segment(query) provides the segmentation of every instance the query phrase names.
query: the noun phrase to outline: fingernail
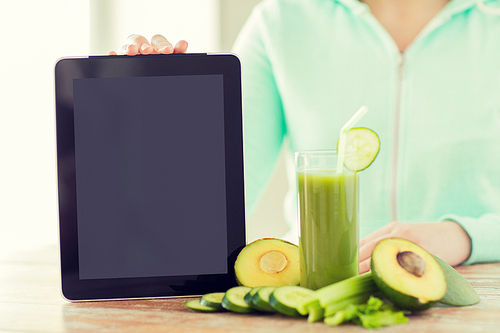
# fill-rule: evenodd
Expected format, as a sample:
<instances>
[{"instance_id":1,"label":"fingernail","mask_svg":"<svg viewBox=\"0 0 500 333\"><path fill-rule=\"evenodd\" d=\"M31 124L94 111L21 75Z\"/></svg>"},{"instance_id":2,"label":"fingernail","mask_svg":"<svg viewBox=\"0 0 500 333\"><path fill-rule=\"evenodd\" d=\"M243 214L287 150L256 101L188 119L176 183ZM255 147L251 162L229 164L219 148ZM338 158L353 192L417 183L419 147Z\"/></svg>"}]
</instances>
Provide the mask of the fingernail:
<instances>
[{"instance_id":1,"label":"fingernail","mask_svg":"<svg viewBox=\"0 0 500 333\"><path fill-rule=\"evenodd\" d=\"M170 48L172 50L173 50L172 47L173 46L167 45L162 45L164 46L160 46L158 50L159 52L163 53L167 52L165 51Z\"/></svg>"},{"instance_id":2,"label":"fingernail","mask_svg":"<svg viewBox=\"0 0 500 333\"><path fill-rule=\"evenodd\" d=\"M134 46L131 44L127 44L125 47L125 50L128 54L129 50L130 52L131 50Z\"/></svg>"},{"instance_id":3,"label":"fingernail","mask_svg":"<svg viewBox=\"0 0 500 333\"><path fill-rule=\"evenodd\" d=\"M151 54L154 50L154 49L151 45L147 44L142 44L140 50L141 48L140 53L143 54Z\"/></svg>"}]
</instances>

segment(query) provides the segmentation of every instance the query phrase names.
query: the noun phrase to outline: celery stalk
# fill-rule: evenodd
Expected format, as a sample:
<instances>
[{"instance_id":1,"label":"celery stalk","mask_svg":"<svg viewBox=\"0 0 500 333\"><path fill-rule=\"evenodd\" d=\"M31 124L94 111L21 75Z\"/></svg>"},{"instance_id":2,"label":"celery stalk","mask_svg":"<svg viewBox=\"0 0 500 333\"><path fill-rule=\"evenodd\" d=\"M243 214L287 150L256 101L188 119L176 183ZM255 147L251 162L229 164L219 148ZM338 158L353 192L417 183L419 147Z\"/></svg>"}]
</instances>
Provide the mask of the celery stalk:
<instances>
[{"instance_id":1,"label":"celery stalk","mask_svg":"<svg viewBox=\"0 0 500 333\"><path fill-rule=\"evenodd\" d=\"M309 312L309 306L316 304L320 307L319 300L316 296L316 294L312 295L314 296L308 297L298 301L296 308L296 309L300 314L304 316L308 314Z\"/></svg>"},{"instance_id":2,"label":"celery stalk","mask_svg":"<svg viewBox=\"0 0 500 333\"><path fill-rule=\"evenodd\" d=\"M369 299L372 294L371 292L367 293L364 293L352 296L331 304L326 307L325 310L324 316L327 317L334 315L337 312L344 309L345 308L350 304L360 304L365 302Z\"/></svg>"},{"instance_id":3,"label":"celery stalk","mask_svg":"<svg viewBox=\"0 0 500 333\"><path fill-rule=\"evenodd\" d=\"M340 301L346 298L352 297L360 294L371 293L376 293L378 290L372 278L371 271L357 276L353 277L347 279L322 288L316 291L315 296L320 302L321 306L325 308L329 305Z\"/></svg>"},{"instance_id":4,"label":"celery stalk","mask_svg":"<svg viewBox=\"0 0 500 333\"><path fill-rule=\"evenodd\" d=\"M320 304L318 300L314 300L316 301L312 303L307 306L308 313L308 317L307 321L310 322L315 322L323 320L324 316L325 310L324 308L320 306Z\"/></svg>"},{"instance_id":5,"label":"celery stalk","mask_svg":"<svg viewBox=\"0 0 500 333\"><path fill-rule=\"evenodd\" d=\"M333 315L325 317L324 321L327 325L336 326L349 322L364 326L366 328L378 328L384 326L389 326L408 322L408 318L405 316L404 312L399 310L392 305L384 305L382 300L375 297L371 296L365 304L358 305L350 304L342 310L336 311Z\"/></svg>"}]
</instances>

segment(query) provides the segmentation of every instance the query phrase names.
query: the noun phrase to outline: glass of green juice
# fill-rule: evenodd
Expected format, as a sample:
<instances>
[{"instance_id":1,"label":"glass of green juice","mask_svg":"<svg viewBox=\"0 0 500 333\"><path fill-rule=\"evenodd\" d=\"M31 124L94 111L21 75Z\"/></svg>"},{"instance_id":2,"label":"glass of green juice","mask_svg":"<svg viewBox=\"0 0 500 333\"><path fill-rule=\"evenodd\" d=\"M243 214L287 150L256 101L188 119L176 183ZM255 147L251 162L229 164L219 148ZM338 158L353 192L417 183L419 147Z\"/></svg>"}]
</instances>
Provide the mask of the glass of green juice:
<instances>
[{"instance_id":1,"label":"glass of green juice","mask_svg":"<svg viewBox=\"0 0 500 333\"><path fill-rule=\"evenodd\" d=\"M301 274L300 285L315 290L358 274L358 255L359 233L358 208L358 174L345 168L337 173L337 160L339 156L335 150L316 150L314 151L295 152L298 200L300 268Z\"/></svg>"}]
</instances>

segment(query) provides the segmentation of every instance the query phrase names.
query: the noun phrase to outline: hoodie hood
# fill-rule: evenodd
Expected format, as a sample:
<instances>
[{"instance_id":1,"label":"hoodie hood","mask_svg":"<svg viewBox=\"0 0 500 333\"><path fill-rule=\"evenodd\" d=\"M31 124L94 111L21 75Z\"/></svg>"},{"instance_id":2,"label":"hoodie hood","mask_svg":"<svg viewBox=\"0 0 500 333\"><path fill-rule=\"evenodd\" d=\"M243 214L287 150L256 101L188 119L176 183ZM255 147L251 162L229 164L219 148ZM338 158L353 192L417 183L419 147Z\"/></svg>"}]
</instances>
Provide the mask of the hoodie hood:
<instances>
[{"instance_id":1,"label":"hoodie hood","mask_svg":"<svg viewBox=\"0 0 500 333\"><path fill-rule=\"evenodd\" d=\"M438 15L438 17L442 17L446 19L454 15L461 13L470 9L480 3L482 4L486 2L498 2L494 1L470 0L451 0L443 9ZM335 0L351 10L355 14L361 13L370 10L367 5L357 0Z\"/></svg>"}]
</instances>

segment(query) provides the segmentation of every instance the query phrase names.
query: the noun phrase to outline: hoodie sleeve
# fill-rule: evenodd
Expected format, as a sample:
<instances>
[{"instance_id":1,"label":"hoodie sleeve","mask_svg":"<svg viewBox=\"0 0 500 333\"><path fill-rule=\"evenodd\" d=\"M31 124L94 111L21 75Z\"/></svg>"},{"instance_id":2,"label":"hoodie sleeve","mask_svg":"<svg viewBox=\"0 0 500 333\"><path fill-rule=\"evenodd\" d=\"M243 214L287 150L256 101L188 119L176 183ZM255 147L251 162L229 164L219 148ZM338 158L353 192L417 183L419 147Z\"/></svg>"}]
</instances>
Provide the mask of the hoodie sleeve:
<instances>
[{"instance_id":1,"label":"hoodie sleeve","mask_svg":"<svg viewBox=\"0 0 500 333\"><path fill-rule=\"evenodd\" d=\"M233 51L240 58L242 69L242 82L244 143L245 159L245 184L247 213L251 213L255 208L259 198L272 174L280 152L286 128L281 100L275 80L271 63L268 52L269 45L266 41L266 31L264 27L262 16L257 6L244 26L235 43Z\"/></svg>"},{"instance_id":2,"label":"hoodie sleeve","mask_svg":"<svg viewBox=\"0 0 500 333\"><path fill-rule=\"evenodd\" d=\"M450 214L442 217L440 221L450 220L456 222L461 225L471 238L472 244L472 248L470 256L463 264L467 265L482 262L487 262L500 261L500 245L499 241L500 231L500 216L493 214L485 214L478 218L458 216L456 215Z\"/></svg>"}]
</instances>

